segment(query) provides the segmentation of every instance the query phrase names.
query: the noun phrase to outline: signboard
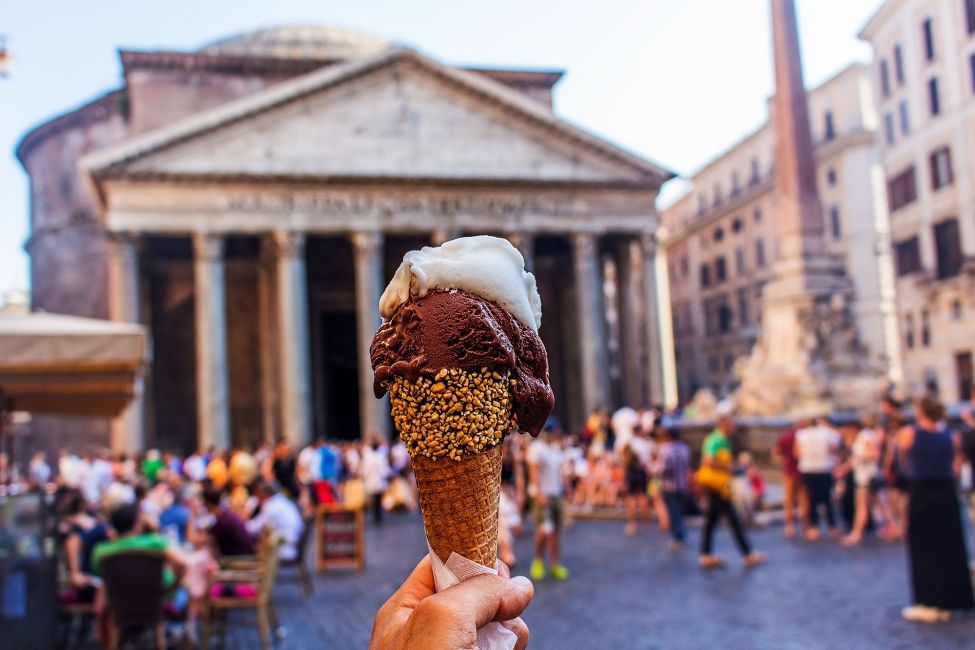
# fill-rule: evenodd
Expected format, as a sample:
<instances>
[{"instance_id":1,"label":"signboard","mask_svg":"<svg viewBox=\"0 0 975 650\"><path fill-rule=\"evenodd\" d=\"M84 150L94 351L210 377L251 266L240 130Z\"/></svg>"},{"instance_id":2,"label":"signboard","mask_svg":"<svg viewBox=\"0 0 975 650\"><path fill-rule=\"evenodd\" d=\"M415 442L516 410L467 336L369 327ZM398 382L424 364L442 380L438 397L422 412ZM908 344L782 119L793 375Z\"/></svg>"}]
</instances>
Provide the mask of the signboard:
<instances>
[{"instance_id":1,"label":"signboard","mask_svg":"<svg viewBox=\"0 0 975 650\"><path fill-rule=\"evenodd\" d=\"M316 568L319 572L332 568L354 568L360 571L365 565L364 530L364 512L362 508L352 508L336 505L323 505L318 508L316 516L317 545Z\"/></svg>"}]
</instances>

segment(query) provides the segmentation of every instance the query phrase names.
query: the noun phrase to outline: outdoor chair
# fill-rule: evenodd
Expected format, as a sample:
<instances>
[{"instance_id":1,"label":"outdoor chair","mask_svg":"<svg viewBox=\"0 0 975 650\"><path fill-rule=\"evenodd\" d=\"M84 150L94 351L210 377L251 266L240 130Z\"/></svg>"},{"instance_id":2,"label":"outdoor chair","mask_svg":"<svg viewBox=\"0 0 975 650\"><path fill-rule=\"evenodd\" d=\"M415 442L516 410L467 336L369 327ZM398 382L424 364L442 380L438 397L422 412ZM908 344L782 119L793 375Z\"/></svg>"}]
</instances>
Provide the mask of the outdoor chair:
<instances>
[{"instance_id":1,"label":"outdoor chair","mask_svg":"<svg viewBox=\"0 0 975 650\"><path fill-rule=\"evenodd\" d=\"M281 537L273 534L265 537L259 551L257 564L243 568L224 568L212 575L204 610L202 636L203 647L208 647L215 619L219 617L221 647L225 644L227 616L230 610L253 609L256 614L262 650L270 650L272 641L272 632L278 628L278 620L273 601L273 590L279 565L278 554Z\"/></svg>"},{"instance_id":2,"label":"outdoor chair","mask_svg":"<svg viewBox=\"0 0 975 650\"><path fill-rule=\"evenodd\" d=\"M302 590L303 597L307 597L314 593L314 585L311 573L308 568L306 555L312 530L314 529L314 518L304 518L304 527L297 544L297 555L295 559L286 561L284 560L280 561L281 568L289 569L293 569L289 576L297 578Z\"/></svg>"},{"instance_id":3,"label":"outdoor chair","mask_svg":"<svg viewBox=\"0 0 975 650\"><path fill-rule=\"evenodd\" d=\"M163 609L165 593L163 581L165 558L161 553L142 551L128 551L110 555L102 560L102 571L112 625L109 647L113 650L123 647L130 641L137 641L137 647L143 647L139 642L149 631L154 632L154 646L160 650L165 649L165 634Z\"/></svg>"}]
</instances>

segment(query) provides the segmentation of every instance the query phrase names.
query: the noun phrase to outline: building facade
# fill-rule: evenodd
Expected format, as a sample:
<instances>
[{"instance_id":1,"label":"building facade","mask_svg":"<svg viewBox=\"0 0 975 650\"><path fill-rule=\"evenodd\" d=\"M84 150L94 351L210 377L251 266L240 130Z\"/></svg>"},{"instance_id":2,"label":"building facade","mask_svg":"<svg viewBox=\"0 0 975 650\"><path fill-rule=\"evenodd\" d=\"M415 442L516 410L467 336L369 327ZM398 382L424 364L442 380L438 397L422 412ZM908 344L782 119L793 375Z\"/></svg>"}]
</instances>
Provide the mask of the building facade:
<instances>
[{"instance_id":1,"label":"building facade","mask_svg":"<svg viewBox=\"0 0 975 650\"><path fill-rule=\"evenodd\" d=\"M771 119L691 177L692 188L663 212L671 294L679 398L686 403L698 389L707 388L723 395L738 386L740 362L751 354L760 333L763 289L773 276L773 267L781 255L776 227L775 137ZM889 380L898 381L900 366L883 184L875 138L877 124L867 66L852 65L809 92L808 99L818 190L823 212L826 254L841 264L852 283L852 310L861 338L873 363L888 369Z\"/></svg>"},{"instance_id":2,"label":"building facade","mask_svg":"<svg viewBox=\"0 0 975 650\"><path fill-rule=\"evenodd\" d=\"M969 397L975 378L973 355L975 349L975 127L975 3L971 0L888 0L867 23L859 36L871 45L874 55L871 76L880 123L877 134L885 179L896 272L898 319L907 388L913 392L934 391L950 402Z\"/></svg>"},{"instance_id":3,"label":"building facade","mask_svg":"<svg viewBox=\"0 0 975 650\"><path fill-rule=\"evenodd\" d=\"M23 138L17 153L30 177L32 201L30 250L35 308L146 323L151 331L153 358L142 395L111 429L112 448L133 451L151 445L182 451L198 446L252 445L282 435L299 444L313 436L350 437L390 431L387 405L373 397L368 347L379 320L378 297L406 251L465 234L505 235L522 251L537 279L545 310L541 333L549 352L558 415L571 427L579 426L590 409L636 396L643 401L672 402L675 390L668 378L668 316L663 256L657 245L656 194L671 173L561 121L552 110L552 89L561 72L467 69L446 66L418 53L356 34L320 27L269 29L233 37L195 52L120 52L125 87L38 127ZM610 350L607 299L619 316L621 349ZM89 422L90 441L110 436ZM615 375L608 364L612 354L623 360ZM606 273L614 276L614 293L604 290Z\"/></svg>"}]
</instances>

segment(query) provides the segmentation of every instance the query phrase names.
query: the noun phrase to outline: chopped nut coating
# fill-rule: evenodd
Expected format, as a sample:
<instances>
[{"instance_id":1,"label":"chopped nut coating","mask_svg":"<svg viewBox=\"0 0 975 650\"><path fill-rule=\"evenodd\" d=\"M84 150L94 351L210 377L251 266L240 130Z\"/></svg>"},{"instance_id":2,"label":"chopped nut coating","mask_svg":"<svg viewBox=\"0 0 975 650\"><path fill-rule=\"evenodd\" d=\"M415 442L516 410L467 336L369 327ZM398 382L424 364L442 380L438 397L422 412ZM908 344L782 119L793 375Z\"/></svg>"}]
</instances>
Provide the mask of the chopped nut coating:
<instances>
[{"instance_id":1,"label":"chopped nut coating","mask_svg":"<svg viewBox=\"0 0 975 650\"><path fill-rule=\"evenodd\" d=\"M393 421L411 456L421 455L431 458L445 457L459 461L464 454L477 453L500 443L505 435L517 425L511 411L510 386L516 382L509 380L510 371L492 371L487 368L470 372L459 369L440 370L433 379L421 378L413 382L396 375L386 386L390 396Z\"/></svg>"}]
</instances>

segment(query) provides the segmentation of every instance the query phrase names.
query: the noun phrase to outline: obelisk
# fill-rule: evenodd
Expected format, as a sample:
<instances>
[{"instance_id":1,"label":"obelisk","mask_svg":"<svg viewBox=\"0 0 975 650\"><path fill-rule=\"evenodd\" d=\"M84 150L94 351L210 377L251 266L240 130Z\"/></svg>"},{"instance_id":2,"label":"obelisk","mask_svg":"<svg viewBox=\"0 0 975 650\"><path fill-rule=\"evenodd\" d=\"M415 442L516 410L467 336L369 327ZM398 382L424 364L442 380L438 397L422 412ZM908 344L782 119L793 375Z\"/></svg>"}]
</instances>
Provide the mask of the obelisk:
<instances>
[{"instance_id":1,"label":"obelisk","mask_svg":"<svg viewBox=\"0 0 975 650\"><path fill-rule=\"evenodd\" d=\"M763 287L761 329L753 354L741 367L738 406L744 413L756 415L787 415L851 407L875 392L875 372L866 368L867 360L849 304L853 298L842 260L827 254L824 237L824 216L817 190L815 160L808 111L808 100L803 77L794 0L770 0L775 74L775 91L772 120L775 140L775 183L773 215L777 242L772 279Z\"/></svg>"}]
</instances>

